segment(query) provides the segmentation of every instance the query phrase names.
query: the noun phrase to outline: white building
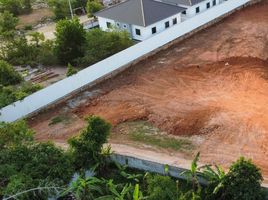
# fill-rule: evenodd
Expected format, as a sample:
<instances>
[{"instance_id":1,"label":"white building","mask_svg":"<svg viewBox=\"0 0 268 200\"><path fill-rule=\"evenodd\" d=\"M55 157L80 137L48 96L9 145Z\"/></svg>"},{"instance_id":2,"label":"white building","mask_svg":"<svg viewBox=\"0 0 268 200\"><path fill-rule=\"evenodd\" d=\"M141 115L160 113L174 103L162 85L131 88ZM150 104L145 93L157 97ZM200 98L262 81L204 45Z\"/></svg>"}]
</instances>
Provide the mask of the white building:
<instances>
[{"instance_id":1,"label":"white building","mask_svg":"<svg viewBox=\"0 0 268 200\"><path fill-rule=\"evenodd\" d=\"M128 31L133 39L141 41L146 39L157 33L158 33L168 28L181 22L181 12L187 9L178 6L163 2L152 0L129 0L103 10L94 14L98 17L98 19L100 28L105 31L114 26Z\"/></svg>"},{"instance_id":2,"label":"white building","mask_svg":"<svg viewBox=\"0 0 268 200\"><path fill-rule=\"evenodd\" d=\"M220 2L220 0L161 0L164 2L169 3L173 5L181 6L182 7L187 9L181 13L184 20L185 19L192 17L213 7L214 6L218 5Z\"/></svg>"},{"instance_id":3,"label":"white building","mask_svg":"<svg viewBox=\"0 0 268 200\"><path fill-rule=\"evenodd\" d=\"M147 39L157 33L161 32L170 27L180 23L188 18L190 18L212 7L218 5L221 0L128 0L126 1L100 11L95 14L98 18L100 28L105 31L109 30L112 26L128 31L133 39L141 41Z\"/></svg>"}]
</instances>

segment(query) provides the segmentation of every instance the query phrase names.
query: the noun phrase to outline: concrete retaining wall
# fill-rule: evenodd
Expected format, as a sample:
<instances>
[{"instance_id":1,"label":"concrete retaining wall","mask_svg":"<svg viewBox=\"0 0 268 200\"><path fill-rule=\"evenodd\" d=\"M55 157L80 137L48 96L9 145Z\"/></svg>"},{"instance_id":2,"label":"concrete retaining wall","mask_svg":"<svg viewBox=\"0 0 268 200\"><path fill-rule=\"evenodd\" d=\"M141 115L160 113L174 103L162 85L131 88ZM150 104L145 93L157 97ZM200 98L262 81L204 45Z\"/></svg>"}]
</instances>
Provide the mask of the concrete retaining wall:
<instances>
[{"instance_id":1,"label":"concrete retaining wall","mask_svg":"<svg viewBox=\"0 0 268 200\"><path fill-rule=\"evenodd\" d=\"M186 180L186 177L185 177L179 174L189 169L187 169L173 166L155 162L150 161L137 158L129 156L118 154L112 154L110 158L111 160L112 161L118 163L122 165L128 165L128 167L141 170L143 171L157 173L163 175L168 175L182 180ZM199 177L199 182L203 185L207 185L207 183L204 179L200 178ZM268 200L268 188L267 186L263 186L267 193L266 200ZM164 171L167 166L168 168L168 174Z\"/></svg>"},{"instance_id":2,"label":"concrete retaining wall","mask_svg":"<svg viewBox=\"0 0 268 200\"><path fill-rule=\"evenodd\" d=\"M44 109L61 102L94 85L102 81L112 77L119 73L130 66L153 55L161 50L165 49L176 43L189 37L197 32L210 26L239 9L248 5L258 2L260 0L228 0L200 14L166 30L143 42L137 44L116 54L97 63L81 71L74 75L47 87L27 97L23 101L18 101L11 105L5 107L0 110L0 121L11 122L21 118L33 115Z\"/></svg>"}]
</instances>

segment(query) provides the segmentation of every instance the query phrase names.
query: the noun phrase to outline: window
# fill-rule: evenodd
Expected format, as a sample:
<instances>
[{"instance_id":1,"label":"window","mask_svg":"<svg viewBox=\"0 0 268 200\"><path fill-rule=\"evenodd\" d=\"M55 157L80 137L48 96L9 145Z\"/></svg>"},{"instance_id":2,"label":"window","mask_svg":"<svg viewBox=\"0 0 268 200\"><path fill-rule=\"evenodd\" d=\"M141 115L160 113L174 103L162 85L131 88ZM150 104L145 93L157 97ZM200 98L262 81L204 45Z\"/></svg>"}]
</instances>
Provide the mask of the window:
<instances>
[{"instance_id":1,"label":"window","mask_svg":"<svg viewBox=\"0 0 268 200\"><path fill-rule=\"evenodd\" d=\"M184 15L186 15L186 10L181 13Z\"/></svg>"},{"instance_id":2,"label":"window","mask_svg":"<svg viewBox=\"0 0 268 200\"><path fill-rule=\"evenodd\" d=\"M196 13L199 13L200 12L200 8L198 7L196 7Z\"/></svg>"},{"instance_id":3,"label":"window","mask_svg":"<svg viewBox=\"0 0 268 200\"><path fill-rule=\"evenodd\" d=\"M125 25L124 23L123 28L125 28L126 30L127 26L126 23Z\"/></svg>"},{"instance_id":4,"label":"window","mask_svg":"<svg viewBox=\"0 0 268 200\"><path fill-rule=\"evenodd\" d=\"M120 27L120 23L116 22L118 23L116 23L117 27Z\"/></svg>"},{"instance_id":5,"label":"window","mask_svg":"<svg viewBox=\"0 0 268 200\"><path fill-rule=\"evenodd\" d=\"M207 9L211 8L210 7L210 2L208 2L207 5Z\"/></svg>"},{"instance_id":6,"label":"window","mask_svg":"<svg viewBox=\"0 0 268 200\"><path fill-rule=\"evenodd\" d=\"M177 18L174 18L173 21L173 25L177 24Z\"/></svg>"},{"instance_id":7,"label":"window","mask_svg":"<svg viewBox=\"0 0 268 200\"><path fill-rule=\"evenodd\" d=\"M165 28L168 28L169 26L169 21L165 22Z\"/></svg>"},{"instance_id":8,"label":"window","mask_svg":"<svg viewBox=\"0 0 268 200\"><path fill-rule=\"evenodd\" d=\"M153 27L152 30L152 34L155 34L156 32L156 27Z\"/></svg>"},{"instance_id":9,"label":"window","mask_svg":"<svg viewBox=\"0 0 268 200\"><path fill-rule=\"evenodd\" d=\"M110 22L106 22L107 28L111 28L111 23Z\"/></svg>"},{"instance_id":10,"label":"window","mask_svg":"<svg viewBox=\"0 0 268 200\"><path fill-rule=\"evenodd\" d=\"M135 29L136 35L141 35L141 33L140 29Z\"/></svg>"},{"instance_id":11,"label":"window","mask_svg":"<svg viewBox=\"0 0 268 200\"><path fill-rule=\"evenodd\" d=\"M216 0L213 0L213 6L217 5L216 4Z\"/></svg>"}]
</instances>

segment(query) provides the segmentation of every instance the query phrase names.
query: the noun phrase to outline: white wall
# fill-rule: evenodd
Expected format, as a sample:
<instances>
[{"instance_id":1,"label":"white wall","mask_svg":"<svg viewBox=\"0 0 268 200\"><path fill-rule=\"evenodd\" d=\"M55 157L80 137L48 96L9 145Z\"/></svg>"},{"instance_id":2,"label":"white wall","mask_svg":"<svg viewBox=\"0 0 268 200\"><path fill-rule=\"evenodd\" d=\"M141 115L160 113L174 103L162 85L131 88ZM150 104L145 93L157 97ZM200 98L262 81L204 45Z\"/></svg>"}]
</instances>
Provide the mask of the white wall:
<instances>
[{"instance_id":1,"label":"white wall","mask_svg":"<svg viewBox=\"0 0 268 200\"><path fill-rule=\"evenodd\" d=\"M172 20L175 18L177 18L177 25L181 23L181 13L177 13L179 14L174 15L163 20L146 27L136 26L138 25L132 25L132 37L133 39L142 41L147 39L151 37L151 36L161 32L167 29L165 27L165 22L169 21L169 28L173 26L174 26ZM141 33L141 35L137 35L135 29L139 29ZM155 27L156 27L156 33L154 34L152 34L152 28Z\"/></svg>"},{"instance_id":2,"label":"white wall","mask_svg":"<svg viewBox=\"0 0 268 200\"><path fill-rule=\"evenodd\" d=\"M187 8L186 13L186 17L189 18L194 16L207 10L207 3L210 3L210 8L209 8L210 10L213 6L213 0L207 0L205 1L204 1L200 3L193 6ZM196 13L196 8L199 7L200 11L199 13ZM220 4L219 3L219 0L216 0L216 5Z\"/></svg>"},{"instance_id":3,"label":"white wall","mask_svg":"<svg viewBox=\"0 0 268 200\"><path fill-rule=\"evenodd\" d=\"M0 110L0 121L11 122L26 116L58 101L75 91L77 91L83 87L94 83L98 80L109 75L116 70L120 69L126 65L168 43L183 35L192 31L197 28L202 26L227 13L251 1L249 0L229 0L221 4L212 8L207 11L185 21L176 26L170 28L165 31L154 36L143 42L141 42L112 56L101 61L83 70L72 76L57 82L25 98L24 100L15 102L15 103L5 107Z\"/></svg>"}]
</instances>

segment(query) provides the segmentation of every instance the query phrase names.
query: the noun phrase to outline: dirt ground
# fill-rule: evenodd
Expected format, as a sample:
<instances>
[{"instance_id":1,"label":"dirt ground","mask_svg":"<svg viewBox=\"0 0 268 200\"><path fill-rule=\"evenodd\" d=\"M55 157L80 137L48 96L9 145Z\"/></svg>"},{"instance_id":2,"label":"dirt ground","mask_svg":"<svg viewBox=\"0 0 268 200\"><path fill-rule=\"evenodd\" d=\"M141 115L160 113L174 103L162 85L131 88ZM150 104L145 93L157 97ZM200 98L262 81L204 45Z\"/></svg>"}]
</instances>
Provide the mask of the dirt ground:
<instances>
[{"instance_id":1,"label":"dirt ground","mask_svg":"<svg viewBox=\"0 0 268 200\"><path fill-rule=\"evenodd\" d=\"M31 13L30 14L20 15L19 18L19 27L22 27L26 25L31 25L33 26L38 24L43 18L48 17L52 17L53 15L53 13L47 8L42 8L38 9L33 9Z\"/></svg>"},{"instance_id":2,"label":"dirt ground","mask_svg":"<svg viewBox=\"0 0 268 200\"><path fill-rule=\"evenodd\" d=\"M246 8L232 15L223 21L166 50L161 52L145 61L134 66L116 77L101 84L91 89L88 93L95 92L96 95L89 95L77 102L73 100L37 116L29 121L32 128L36 130L36 140L53 140L59 143L64 143L69 136L76 135L84 125L83 117L92 114L98 115L108 120L115 126L122 122L143 119L147 120L157 127L170 134L188 137L198 136L199 142L195 151L201 151L201 162L206 163L216 163L227 167L241 155L252 159L262 170L265 176L268 177L268 121L268 6L268 0L264 0L261 4ZM140 152L140 156L155 156L154 160L166 160L167 164L170 155L164 159L162 154L154 154L150 151L129 147L133 149L133 156ZM51 119L59 114L63 114L71 119L64 123L49 126ZM112 141L113 145L117 152L129 151L120 141ZM76 102L76 106L72 106L71 102Z\"/></svg>"}]
</instances>

